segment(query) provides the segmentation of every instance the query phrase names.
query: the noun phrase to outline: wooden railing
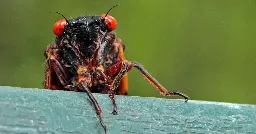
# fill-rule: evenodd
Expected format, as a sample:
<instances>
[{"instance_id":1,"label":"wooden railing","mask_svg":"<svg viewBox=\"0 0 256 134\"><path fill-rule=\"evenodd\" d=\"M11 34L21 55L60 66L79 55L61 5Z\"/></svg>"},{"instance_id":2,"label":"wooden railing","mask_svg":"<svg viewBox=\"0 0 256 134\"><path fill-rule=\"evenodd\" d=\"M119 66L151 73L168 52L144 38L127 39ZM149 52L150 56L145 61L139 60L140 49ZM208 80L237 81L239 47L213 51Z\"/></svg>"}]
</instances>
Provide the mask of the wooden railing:
<instances>
[{"instance_id":1,"label":"wooden railing","mask_svg":"<svg viewBox=\"0 0 256 134\"><path fill-rule=\"evenodd\" d=\"M116 96L116 100L118 105L118 115L112 115L112 105L107 95L99 94L94 94L102 108L103 112L103 118L104 122L107 126L107 133L112 134L140 134L144 133L154 134L177 133L256 133L256 105L237 104L188 100L187 104L183 100L179 100L126 96ZM86 134L93 133L105 133L99 122L95 112L88 98L84 93L61 91L57 91L33 89L9 87L0 87L0 133L27 133L31 134L38 133Z\"/></svg>"}]
</instances>

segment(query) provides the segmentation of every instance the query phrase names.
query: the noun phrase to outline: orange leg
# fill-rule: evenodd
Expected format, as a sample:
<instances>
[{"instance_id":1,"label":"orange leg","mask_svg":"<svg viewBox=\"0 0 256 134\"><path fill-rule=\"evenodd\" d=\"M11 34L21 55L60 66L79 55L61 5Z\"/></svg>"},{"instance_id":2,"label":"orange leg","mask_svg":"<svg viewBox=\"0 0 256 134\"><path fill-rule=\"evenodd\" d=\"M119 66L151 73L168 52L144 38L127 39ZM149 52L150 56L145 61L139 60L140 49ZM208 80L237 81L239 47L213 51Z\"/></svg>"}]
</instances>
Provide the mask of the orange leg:
<instances>
[{"instance_id":1,"label":"orange leg","mask_svg":"<svg viewBox=\"0 0 256 134\"><path fill-rule=\"evenodd\" d=\"M179 92L175 92L173 91L171 92L167 90L152 76L148 73L142 65L136 62L130 62L131 65L129 66L137 68L150 83L157 88L159 92L165 96L170 96L175 95L183 97L187 103L189 97L188 96L184 94Z\"/></svg>"},{"instance_id":2,"label":"orange leg","mask_svg":"<svg viewBox=\"0 0 256 134\"><path fill-rule=\"evenodd\" d=\"M150 75L142 65L136 62L130 62L125 60L122 62L122 66L118 74L115 78L111 86L109 93L110 98L113 104L113 113L117 113L117 107L115 103L114 96L115 93L121 80L128 71L133 67L134 67L139 70L142 74L151 84L157 88L160 93L166 96L170 96L175 95L183 97L185 100L186 101L188 100L188 96L182 93L178 92L171 92L165 89L154 77Z\"/></svg>"},{"instance_id":3,"label":"orange leg","mask_svg":"<svg viewBox=\"0 0 256 134\"><path fill-rule=\"evenodd\" d=\"M88 96L93 104L94 107L98 116L100 122L106 134L106 126L103 122L102 117L102 111L97 101L94 96L93 96L91 92L86 85L86 82L85 81L81 81L81 84L80 85L83 90Z\"/></svg>"}]
</instances>

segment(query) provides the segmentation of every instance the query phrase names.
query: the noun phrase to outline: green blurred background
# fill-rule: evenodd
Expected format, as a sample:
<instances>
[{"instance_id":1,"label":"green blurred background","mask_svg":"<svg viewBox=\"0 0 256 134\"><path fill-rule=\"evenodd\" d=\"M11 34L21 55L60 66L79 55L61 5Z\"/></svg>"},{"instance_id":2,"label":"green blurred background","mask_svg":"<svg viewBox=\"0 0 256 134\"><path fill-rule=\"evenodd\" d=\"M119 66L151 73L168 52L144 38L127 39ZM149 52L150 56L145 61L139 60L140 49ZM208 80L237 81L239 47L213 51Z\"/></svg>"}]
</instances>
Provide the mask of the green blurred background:
<instances>
[{"instance_id":1,"label":"green blurred background","mask_svg":"<svg viewBox=\"0 0 256 134\"><path fill-rule=\"evenodd\" d=\"M112 5L120 4L120 6L112 10L110 14L116 18L118 22L116 33L126 44L126 56L128 60L140 62L162 84L169 90L177 90L185 93L191 97L191 99L240 103L256 104L256 52L256 0L210 0L212 1L198 0L194 1L188 0L163 0L159 1L131 0L124 0L120 1L116 0L109 1L97 0L75 0L71 1L57 0L10 0L6 1L0 0L0 12L1 16L0 23L0 85L5 85L23 87L43 88L42 84L44 77L44 58L43 54L44 50L49 43L53 42L55 37L52 32L53 24L62 17L54 12L59 11L68 18L84 15L99 15L106 12ZM153 86L147 83L137 70L132 70L129 74L129 95L162 97Z\"/></svg>"}]
</instances>

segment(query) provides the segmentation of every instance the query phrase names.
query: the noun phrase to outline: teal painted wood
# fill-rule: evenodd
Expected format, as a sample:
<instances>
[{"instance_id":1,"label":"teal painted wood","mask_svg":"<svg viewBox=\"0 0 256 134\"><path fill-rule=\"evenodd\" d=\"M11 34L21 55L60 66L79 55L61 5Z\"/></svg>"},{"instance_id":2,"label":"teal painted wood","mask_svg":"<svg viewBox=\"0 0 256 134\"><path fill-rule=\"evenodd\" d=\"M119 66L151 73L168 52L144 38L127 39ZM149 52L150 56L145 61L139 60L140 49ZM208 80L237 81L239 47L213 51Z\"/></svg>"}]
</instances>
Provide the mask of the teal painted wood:
<instances>
[{"instance_id":1,"label":"teal painted wood","mask_svg":"<svg viewBox=\"0 0 256 134\"><path fill-rule=\"evenodd\" d=\"M118 106L118 115L111 115L112 107L107 95L99 94L94 94L96 97L103 110L103 119L108 129L107 133L112 134L138 134L145 133L145 134L188 133L256 133L256 105L235 104L199 101L195 101L189 100L187 104L182 100L176 100L168 99L122 96L117 96L116 98ZM83 93L59 91L42 90L8 87L0 87L0 133L27 133L31 134L42 133L52 133L75 134L104 133L93 108L90 103L87 96Z\"/></svg>"}]
</instances>

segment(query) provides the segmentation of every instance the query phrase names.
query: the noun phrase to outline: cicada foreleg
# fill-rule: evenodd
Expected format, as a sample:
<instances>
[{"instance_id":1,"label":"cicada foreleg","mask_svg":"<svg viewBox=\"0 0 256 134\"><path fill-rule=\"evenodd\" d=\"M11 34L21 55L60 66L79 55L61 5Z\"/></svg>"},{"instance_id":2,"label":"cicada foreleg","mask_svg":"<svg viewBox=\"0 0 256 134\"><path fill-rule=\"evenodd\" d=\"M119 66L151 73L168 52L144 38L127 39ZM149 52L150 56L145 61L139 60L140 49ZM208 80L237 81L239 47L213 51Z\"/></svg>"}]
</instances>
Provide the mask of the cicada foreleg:
<instances>
[{"instance_id":1,"label":"cicada foreleg","mask_svg":"<svg viewBox=\"0 0 256 134\"><path fill-rule=\"evenodd\" d=\"M83 91L87 94L93 105L95 109L100 122L106 134L106 126L103 122L102 117L102 111L97 101L87 86L85 81L81 81L81 84L80 85Z\"/></svg>"}]
</instances>

